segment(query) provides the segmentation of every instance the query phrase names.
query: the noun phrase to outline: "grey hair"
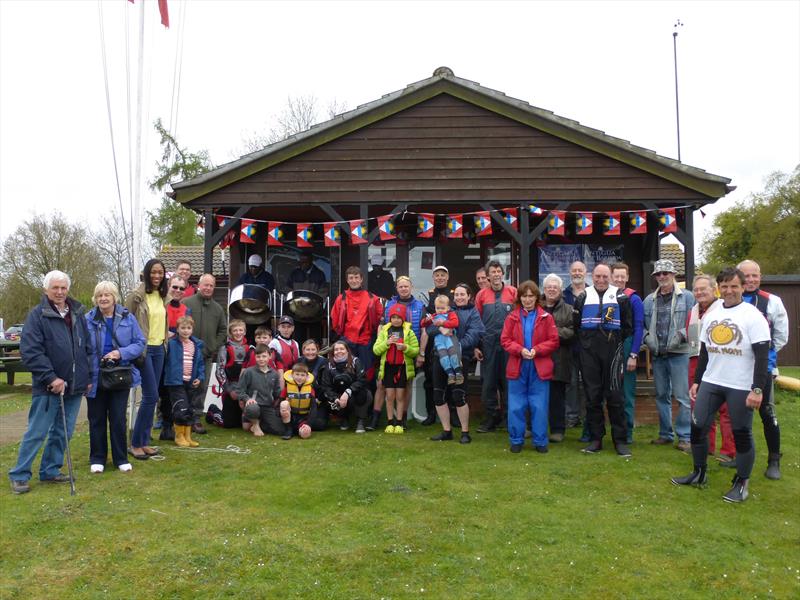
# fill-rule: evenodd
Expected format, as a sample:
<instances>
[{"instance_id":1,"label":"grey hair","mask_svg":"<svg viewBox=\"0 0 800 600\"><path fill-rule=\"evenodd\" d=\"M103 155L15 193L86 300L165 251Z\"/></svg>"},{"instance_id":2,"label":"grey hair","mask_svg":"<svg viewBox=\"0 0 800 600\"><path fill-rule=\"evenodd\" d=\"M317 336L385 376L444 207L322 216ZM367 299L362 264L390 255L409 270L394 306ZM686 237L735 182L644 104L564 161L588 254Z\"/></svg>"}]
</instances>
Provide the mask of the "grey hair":
<instances>
[{"instance_id":1,"label":"grey hair","mask_svg":"<svg viewBox=\"0 0 800 600\"><path fill-rule=\"evenodd\" d=\"M57 281L66 281L68 290L71 286L71 280L69 276L65 273L58 270L54 270L49 272L44 276L43 281L43 288L48 290L52 282Z\"/></svg>"},{"instance_id":2,"label":"grey hair","mask_svg":"<svg viewBox=\"0 0 800 600\"><path fill-rule=\"evenodd\" d=\"M706 280L711 288L715 289L717 284L715 279L713 276L705 274L701 274L694 277L693 283L693 288L699 280Z\"/></svg>"},{"instance_id":3,"label":"grey hair","mask_svg":"<svg viewBox=\"0 0 800 600\"><path fill-rule=\"evenodd\" d=\"M96 306L98 296L103 293L110 293L114 300L115 304L118 304L120 300L120 294L117 285L110 281L101 281L95 287L93 295L93 302Z\"/></svg>"},{"instance_id":4,"label":"grey hair","mask_svg":"<svg viewBox=\"0 0 800 600\"><path fill-rule=\"evenodd\" d=\"M559 289L563 289L563 281L561 277L554 273L549 273L544 279L542 283L542 287L546 286L549 281L553 281L557 283L559 287Z\"/></svg>"}]
</instances>

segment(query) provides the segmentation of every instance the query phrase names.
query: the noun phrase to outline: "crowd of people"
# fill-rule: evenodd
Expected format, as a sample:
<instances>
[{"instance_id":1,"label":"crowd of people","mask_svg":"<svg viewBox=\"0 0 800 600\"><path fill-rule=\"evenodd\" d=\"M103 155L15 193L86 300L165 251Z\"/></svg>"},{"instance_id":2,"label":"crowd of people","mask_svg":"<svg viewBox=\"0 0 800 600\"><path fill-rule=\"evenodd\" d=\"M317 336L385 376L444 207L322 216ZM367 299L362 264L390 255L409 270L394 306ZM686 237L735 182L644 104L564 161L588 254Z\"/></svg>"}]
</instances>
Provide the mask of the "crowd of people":
<instances>
[{"instance_id":1,"label":"crowd of people","mask_svg":"<svg viewBox=\"0 0 800 600\"><path fill-rule=\"evenodd\" d=\"M183 262L170 274L158 258L144 264L140 285L123 300L114 284L104 280L95 287L91 311L69 296L70 277L56 270L44 276L42 301L28 313L20 347L22 358L32 374L33 400L17 463L9 473L13 493L28 492L35 457L44 445L39 474L41 482L69 482L63 472L64 452L76 420L82 396L87 398L90 430L90 473L105 471L110 437L112 465L123 472L132 471L129 456L144 462L162 451L150 441L157 412L161 438L180 447L197 447L206 422L252 434L304 439L333 425L361 434L381 428L385 404L385 434L405 433L415 377L423 372L427 425L442 424L432 442L454 441L453 428L459 427L461 444L472 442L467 387L472 375L479 374L484 418L476 432L491 433L506 424L511 454L521 453L527 436L538 453L564 440L567 428L582 426L583 453L602 452L608 412L613 450L622 457L632 456L637 360L643 343L652 356L660 430L652 445L673 446L693 456L694 469L689 475L671 479L675 485L703 486L707 481L707 458L716 448L715 421L719 413L721 437L719 463L736 468L734 483L724 500L744 502L754 462L752 415L759 410L768 447L767 478L780 479L780 434L771 389L777 354L788 339L788 319L780 299L761 290L759 265L748 260L713 277L698 274L690 290L678 286L672 261L657 260L652 275L658 287L643 298L627 285L630 270L625 263L595 265L588 283L586 266L578 261L571 266L569 286L556 273L545 276L541 289L530 279L515 287L505 283L505 266L492 259L476 273L477 294L469 283L450 284L448 268L435 265L426 304L415 296L411 278L398 275L390 298L366 290L364 274L355 265L345 270L346 288L332 303L330 334L335 340L324 355L317 339L296 340L294 318L281 315L275 332L267 325L258 327L250 341L243 320L227 320L225 309L214 300L215 277L205 273L192 285L190 264ZM328 286L305 255L291 282ZM248 282L270 284L259 256L249 258ZM206 410L205 399L215 361L220 406ZM134 389L140 397L129 445L127 438L129 396ZM672 398L680 407L673 423Z\"/></svg>"}]
</instances>

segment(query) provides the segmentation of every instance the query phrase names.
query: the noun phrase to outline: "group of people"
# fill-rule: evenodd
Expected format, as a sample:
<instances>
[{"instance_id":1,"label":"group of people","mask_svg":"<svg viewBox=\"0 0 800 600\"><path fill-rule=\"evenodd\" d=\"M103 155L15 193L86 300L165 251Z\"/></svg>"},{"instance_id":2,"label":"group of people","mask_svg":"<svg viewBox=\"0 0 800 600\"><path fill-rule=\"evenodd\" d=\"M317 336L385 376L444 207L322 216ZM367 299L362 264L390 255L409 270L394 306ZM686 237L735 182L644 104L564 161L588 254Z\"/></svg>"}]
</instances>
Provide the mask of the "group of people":
<instances>
[{"instance_id":1,"label":"group of people","mask_svg":"<svg viewBox=\"0 0 800 600\"><path fill-rule=\"evenodd\" d=\"M725 500L744 501L754 458L751 430L752 409L760 410L769 449L767 477L779 479L780 437L770 390L776 356L788 337L787 316L780 299L760 290L758 265L749 260L713 279L702 274L693 281L694 294L675 285L675 267L669 259L656 261L653 275L659 287L643 299L627 286L629 268L623 263L596 265L587 286L585 264L573 263L568 288L557 274L546 275L541 289L531 280L514 287L505 283L503 264L492 259L476 274L477 294L467 282L450 287L448 268L436 265L427 305L414 296L411 278L399 275L392 298L385 299L364 288L364 275L357 266L345 270L347 287L333 302L330 327L337 338L323 357L317 340L295 341L292 316L281 316L275 333L267 325L257 328L251 345L243 321L227 320L224 308L213 299L215 278L207 273L191 286L191 265L183 262L170 277L163 263L155 258L144 265L141 284L123 302L114 283L102 281L94 288L94 307L88 312L69 295L69 276L56 270L45 275L43 301L27 315L20 354L33 375L33 401L17 464L9 473L14 493L28 492L33 460L46 440L39 475L40 481L61 482L64 449L74 426L82 395L88 398L91 472L102 473L107 461L109 431L112 463L122 472L133 469L127 457L145 461L161 451L150 442L157 406L163 439L185 448L199 445L194 435L206 433L202 417L224 427L241 428L259 438L267 433L287 440L327 429L333 417L341 429L362 433L378 429L386 404L386 434L404 434L414 378L424 372L428 426L440 420L441 430L431 441L454 440L453 427L461 428L460 443L471 443L466 384L479 363L484 419L476 431L487 434L506 422L511 453L521 453L528 430L536 452L547 453L549 444L563 441L567 427L583 424L584 453L602 451L607 411L614 448L619 456L631 456L637 359L643 342L652 354L660 424L655 443L691 452L696 467L691 475L671 480L678 485L705 484L710 430L719 411L722 436L721 460L737 467L734 485ZM130 389L141 388L141 398L128 447L126 411ZM205 412L205 398L215 360L221 408ZM681 407L673 427L671 411L673 394ZM584 395L585 415L581 414L580 388ZM67 425L59 430L62 407Z\"/></svg>"}]
</instances>

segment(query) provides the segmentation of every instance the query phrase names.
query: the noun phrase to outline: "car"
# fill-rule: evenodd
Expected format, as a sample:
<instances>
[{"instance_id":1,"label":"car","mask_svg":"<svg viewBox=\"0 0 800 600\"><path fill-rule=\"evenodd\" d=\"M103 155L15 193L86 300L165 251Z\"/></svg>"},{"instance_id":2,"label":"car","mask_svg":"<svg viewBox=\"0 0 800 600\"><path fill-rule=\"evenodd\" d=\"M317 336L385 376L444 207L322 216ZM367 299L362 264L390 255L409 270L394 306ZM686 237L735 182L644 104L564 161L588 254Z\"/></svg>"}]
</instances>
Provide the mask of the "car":
<instances>
[{"instance_id":1,"label":"car","mask_svg":"<svg viewBox=\"0 0 800 600\"><path fill-rule=\"evenodd\" d=\"M4 334L6 340L15 341L19 341L23 328L23 324L18 324L12 326L5 330Z\"/></svg>"}]
</instances>

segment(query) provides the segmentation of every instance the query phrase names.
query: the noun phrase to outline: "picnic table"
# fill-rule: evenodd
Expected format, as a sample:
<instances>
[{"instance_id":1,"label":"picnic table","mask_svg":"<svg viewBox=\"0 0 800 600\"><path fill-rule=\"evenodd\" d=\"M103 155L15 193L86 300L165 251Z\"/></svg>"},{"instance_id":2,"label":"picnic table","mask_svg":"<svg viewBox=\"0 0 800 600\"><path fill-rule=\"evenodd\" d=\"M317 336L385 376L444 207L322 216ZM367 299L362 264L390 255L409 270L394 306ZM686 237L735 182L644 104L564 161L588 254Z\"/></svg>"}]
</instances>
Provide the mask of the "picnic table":
<instances>
[{"instance_id":1,"label":"picnic table","mask_svg":"<svg viewBox=\"0 0 800 600\"><path fill-rule=\"evenodd\" d=\"M24 364L20 356L19 351L20 344L19 340L0 340L0 373L5 372L9 386L14 384L14 377L16 372L28 372L27 368Z\"/></svg>"}]
</instances>

